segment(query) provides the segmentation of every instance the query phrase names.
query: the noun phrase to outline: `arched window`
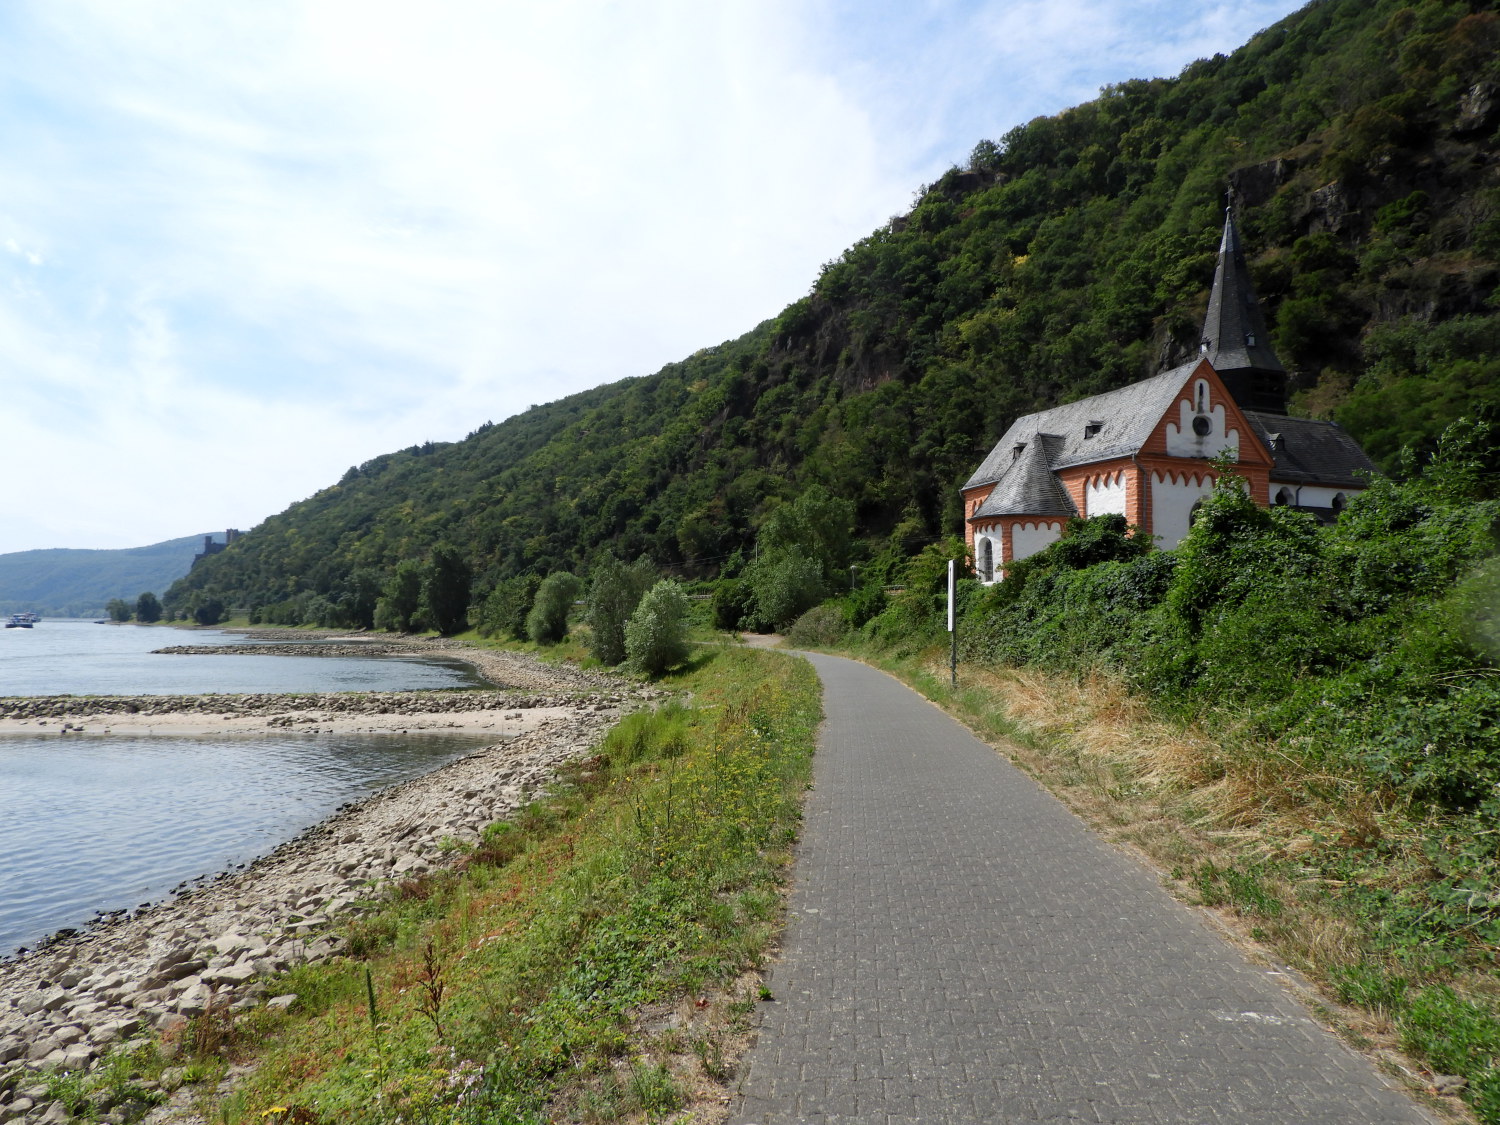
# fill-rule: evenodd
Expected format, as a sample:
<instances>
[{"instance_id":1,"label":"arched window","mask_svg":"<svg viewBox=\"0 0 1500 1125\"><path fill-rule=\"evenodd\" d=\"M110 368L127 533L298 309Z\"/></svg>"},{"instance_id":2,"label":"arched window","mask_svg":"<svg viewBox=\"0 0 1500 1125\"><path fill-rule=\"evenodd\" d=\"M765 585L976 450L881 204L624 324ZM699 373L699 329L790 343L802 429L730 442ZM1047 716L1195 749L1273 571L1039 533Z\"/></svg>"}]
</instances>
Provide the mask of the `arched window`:
<instances>
[{"instance_id":1,"label":"arched window","mask_svg":"<svg viewBox=\"0 0 1500 1125\"><path fill-rule=\"evenodd\" d=\"M978 539L977 564L979 573L982 581L987 582L993 581L993 547L992 542L988 537Z\"/></svg>"},{"instance_id":2,"label":"arched window","mask_svg":"<svg viewBox=\"0 0 1500 1125\"><path fill-rule=\"evenodd\" d=\"M1277 493L1274 500L1274 504L1282 506L1289 506L1293 504L1295 497L1289 488L1283 487Z\"/></svg>"},{"instance_id":3,"label":"arched window","mask_svg":"<svg viewBox=\"0 0 1500 1125\"><path fill-rule=\"evenodd\" d=\"M1344 493L1340 492L1333 497L1331 504L1331 508L1336 513L1341 513L1347 505L1347 499Z\"/></svg>"},{"instance_id":4,"label":"arched window","mask_svg":"<svg viewBox=\"0 0 1500 1125\"><path fill-rule=\"evenodd\" d=\"M1189 512L1188 523L1189 528L1191 528L1203 506L1204 501L1199 498L1191 507Z\"/></svg>"}]
</instances>

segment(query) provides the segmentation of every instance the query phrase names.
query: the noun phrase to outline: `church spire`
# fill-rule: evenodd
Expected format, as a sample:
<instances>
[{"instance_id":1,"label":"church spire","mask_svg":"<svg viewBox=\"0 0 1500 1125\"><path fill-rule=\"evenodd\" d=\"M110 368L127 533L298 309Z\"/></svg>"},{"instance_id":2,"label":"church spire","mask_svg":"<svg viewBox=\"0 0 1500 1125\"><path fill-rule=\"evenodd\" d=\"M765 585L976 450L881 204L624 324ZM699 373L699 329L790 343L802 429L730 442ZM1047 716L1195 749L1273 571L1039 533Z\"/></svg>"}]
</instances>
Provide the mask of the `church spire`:
<instances>
[{"instance_id":1,"label":"church spire","mask_svg":"<svg viewBox=\"0 0 1500 1125\"><path fill-rule=\"evenodd\" d=\"M1226 217L1215 276L1201 338L1201 349L1242 409L1286 414L1286 371L1272 347L1263 314L1253 288L1230 208L1226 208Z\"/></svg>"}]
</instances>

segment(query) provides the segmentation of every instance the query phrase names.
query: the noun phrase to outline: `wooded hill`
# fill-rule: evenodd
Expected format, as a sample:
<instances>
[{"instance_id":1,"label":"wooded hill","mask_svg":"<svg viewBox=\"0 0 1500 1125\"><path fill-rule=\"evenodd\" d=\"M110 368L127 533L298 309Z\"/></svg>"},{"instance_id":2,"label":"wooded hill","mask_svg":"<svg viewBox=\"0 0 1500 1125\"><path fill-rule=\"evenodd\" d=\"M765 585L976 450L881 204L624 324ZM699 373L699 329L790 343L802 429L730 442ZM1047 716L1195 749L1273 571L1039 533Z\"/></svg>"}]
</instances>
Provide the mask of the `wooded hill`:
<instances>
[{"instance_id":1,"label":"wooded hill","mask_svg":"<svg viewBox=\"0 0 1500 1125\"><path fill-rule=\"evenodd\" d=\"M204 538L201 534L130 549L40 549L0 554L0 614L34 610L46 616L99 617L111 599L124 599L133 604L142 592L160 593L188 572L196 553L202 549ZM222 543L223 532L214 537Z\"/></svg>"},{"instance_id":2,"label":"wooded hill","mask_svg":"<svg viewBox=\"0 0 1500 1125\"><path fill-rule=\"evenodd\" d=\"M958 487L1016 414L1134 382L1196 350L1229 184L1240 225L1301 413L1338 419L1388 468L1403 444L1428 445L1453 417L1494 412L1500 393L1500 164L1500 17L1481 1L1317 0L1232 54L1192 63L1177 78L1122 82L1091 102L977 144L969 162L919 190L914 207L828 263L806 297L738 339L705 349L652 375L597 388L478 429L462 442L416 446L351 468L341 481L267 521L172 587L169 610L211 596L245 609L305 597L336 602L445 539L457 545L479 577L474 596L509 575L585 568L602 547L692 577L733 570L767 513L814 482L855 503L858 533L872 554L891 543L908 552L961 528Z\"/></svg>"}]
</instances>

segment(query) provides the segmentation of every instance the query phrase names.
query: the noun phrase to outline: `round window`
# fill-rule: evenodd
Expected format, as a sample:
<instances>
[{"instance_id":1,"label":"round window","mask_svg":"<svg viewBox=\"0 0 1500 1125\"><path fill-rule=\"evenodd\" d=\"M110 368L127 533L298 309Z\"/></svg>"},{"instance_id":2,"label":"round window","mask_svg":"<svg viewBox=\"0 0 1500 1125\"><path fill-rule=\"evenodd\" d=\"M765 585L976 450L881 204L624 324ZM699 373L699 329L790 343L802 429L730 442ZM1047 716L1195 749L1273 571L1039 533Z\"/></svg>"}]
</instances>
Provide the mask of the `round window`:
<instances>
[{"instance_id":1,"label":"round window","mask_svg":"<svg viewBox=\"0 0 1500 1125\"><path fill-rule=\"evenodd\" d=\"M1199 414L1194 417L1192 423L1193 431L1200 437L1206 437L1212 432L1213 428L1212 420L1208 416Z\"/></svg>"}]
</instances>

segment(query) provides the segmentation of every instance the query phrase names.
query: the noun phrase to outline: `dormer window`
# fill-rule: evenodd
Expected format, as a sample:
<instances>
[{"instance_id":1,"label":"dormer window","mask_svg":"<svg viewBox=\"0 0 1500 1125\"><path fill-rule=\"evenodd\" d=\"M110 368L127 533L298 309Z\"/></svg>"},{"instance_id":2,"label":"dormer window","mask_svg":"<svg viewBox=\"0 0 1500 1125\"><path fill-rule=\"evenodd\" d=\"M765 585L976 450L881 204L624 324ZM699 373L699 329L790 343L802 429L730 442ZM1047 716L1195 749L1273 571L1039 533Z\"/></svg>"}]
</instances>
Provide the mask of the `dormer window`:
<instances>
[{"instance_id":1,"label":"dormer window","mask_svg":"<svg viewBox=\"0 0 1500 1125\"><path fill-rule=\"evenodd\" d=\"M1256 343L1255 337L1253 333L1247 333L1245 338L1247 347L1254 347Z\"/></svg>"},{"instance_id":2,"label":"dormer window","mask_svg":"<svg viewBox=\"0 0 1500 1125\"><path fill-rule=\"evenodd\" d=\"M1102 421L1091 421L1085 425L1084 434L1084 439L1091 439L1098 435L1102 429L1104 424Z\"/></svg>"},{"instance_id":3,"label":"dormer window","mask_svg":"<svg viewBox=\"0 0 1500 1125\"><path fill-rule=\"evenodd\" d=\"M1026 448L1026 443L1020 442L1015 444L1013 451L1013 461L1019 458Z\"/></svg>"},{"instance_id":4,"label":"dormer window","mask_svg":"<svg viewBox=\"0 0 1500 1125\"><path fill-rule=\"evenodd\" d=\"M1285 442L1282 434L1278 432L1268 434L1268 442L1269 446L1272 451L1282 451L1285 447Z\"/></svg>"}]
</instances>

